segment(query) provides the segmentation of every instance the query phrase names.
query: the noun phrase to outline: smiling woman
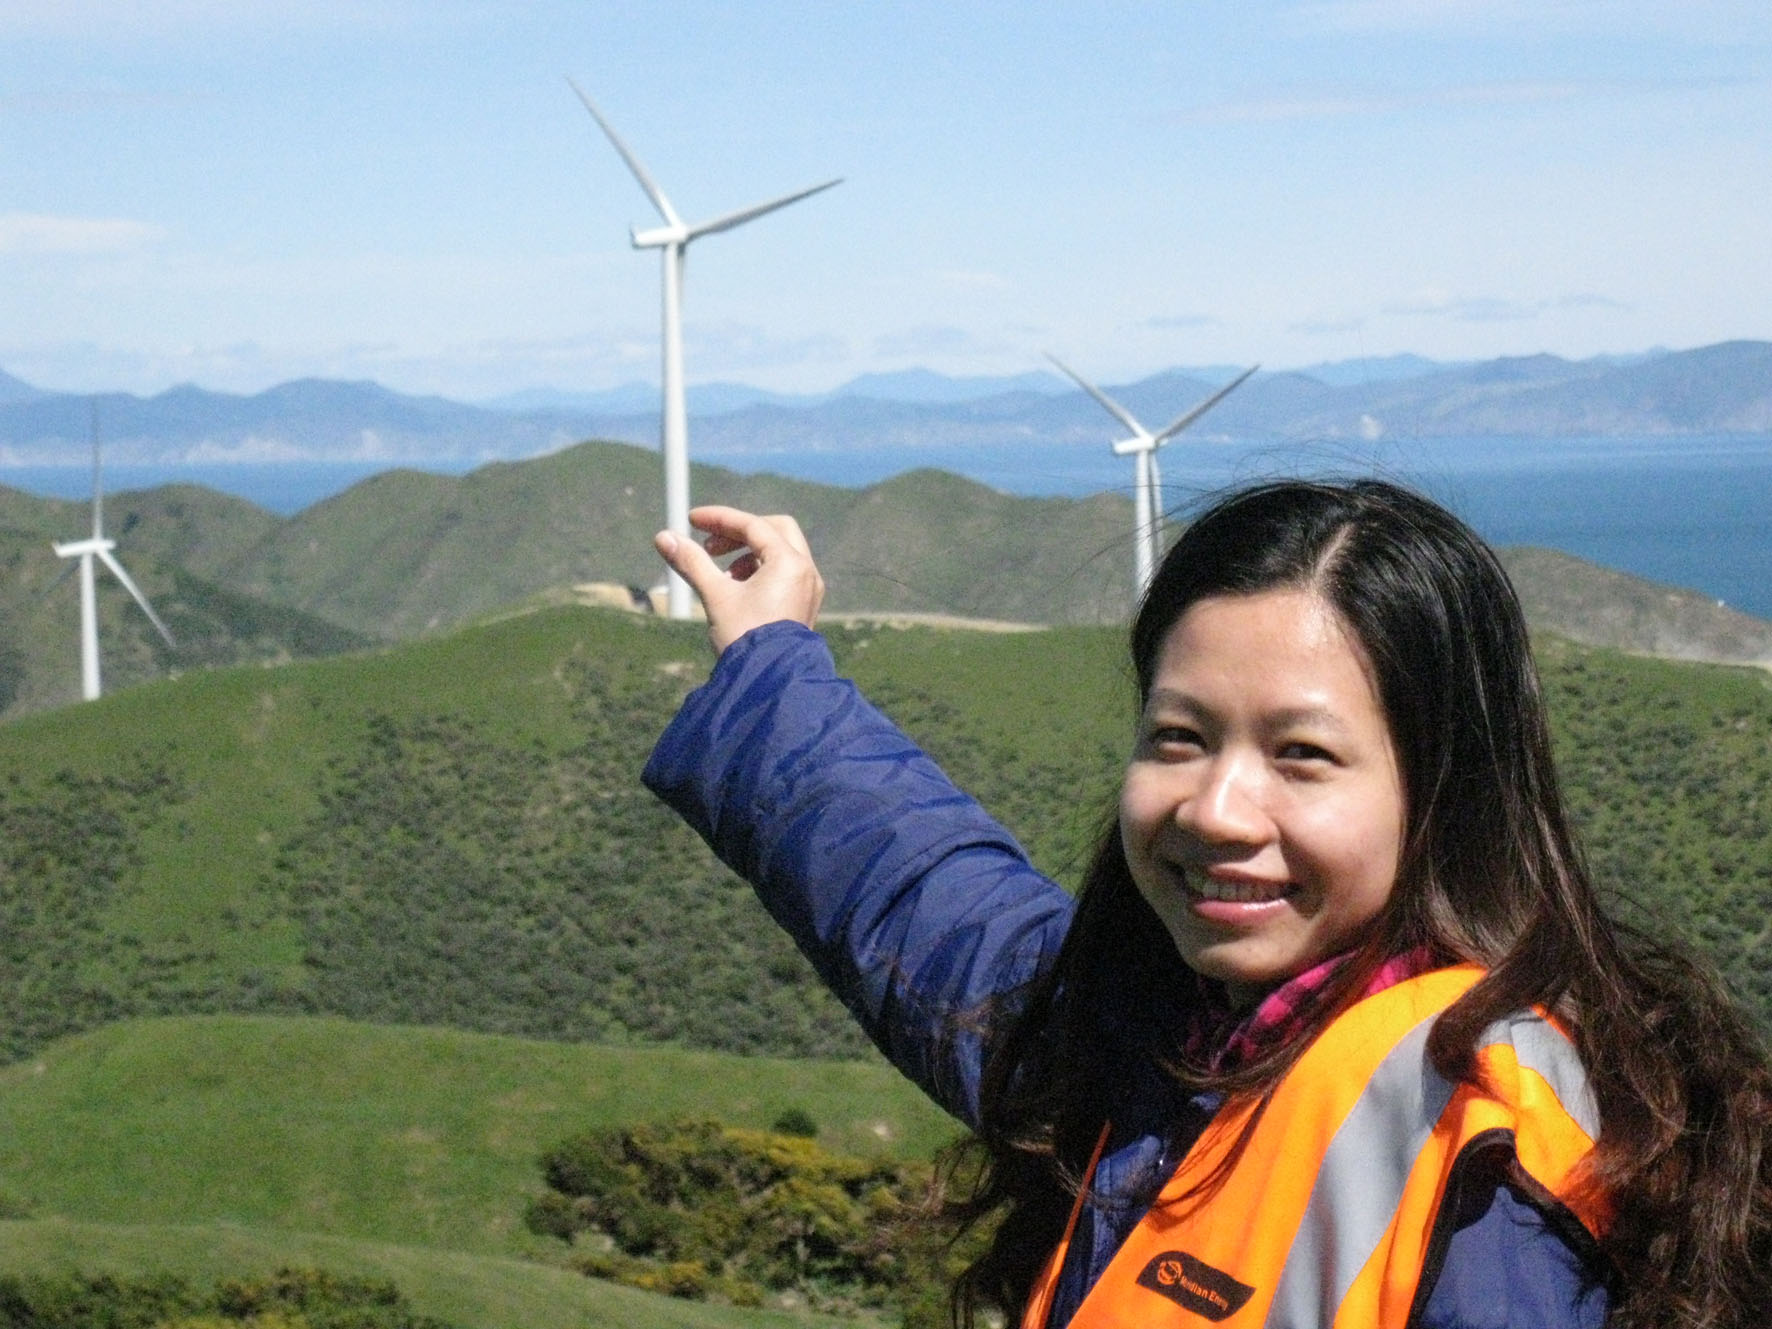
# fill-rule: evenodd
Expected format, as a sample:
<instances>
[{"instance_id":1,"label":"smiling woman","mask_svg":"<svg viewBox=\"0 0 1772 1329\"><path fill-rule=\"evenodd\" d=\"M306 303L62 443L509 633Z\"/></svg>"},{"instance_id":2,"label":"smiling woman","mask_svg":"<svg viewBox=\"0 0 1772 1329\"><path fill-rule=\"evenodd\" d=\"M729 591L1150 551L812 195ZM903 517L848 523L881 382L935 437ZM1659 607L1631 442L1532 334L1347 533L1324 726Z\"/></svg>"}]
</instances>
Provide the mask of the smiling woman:
<instances>
[{"instance_id":1,"label":"smiling woman","mask_svg":"<svg viewBox=\"0 0 1772 1329\"><path fill-rule=\"evenodd\" d=\"M1382 707L1363 650L1331 607L1313 590L1278 590L1198 602L1172 627L1162 649L1119 802L1122 849L1141 895L1167 929L1189 968L1224 984L1233 1001L1246 1008L1285 979L1346 950L1387 903L1396 877L1404 819L1402 782Z\"/></svg>"},{"instance_id":2,"label":"smiling woman","mask_svg":"<svg viewBox=\"0 0 1772 1329\"><path fill-rule=\"evenodd\" d=\"M992 1245L956 1288L963 1320L993 1305L1031 1329L1199 1323L1392 1329L1748 1329L1772 1313L1772 1068L1745 1019L1681 952L1628 936L1601 911L1559 795L1538 685L1518 604L1492 552L1435 504L1386 484L1280 482L1230 496L1191 524L1157 572L1130 634L1142 708L1118 809L1075 901L1034 871L1013 841L842 679L811 632L823 584L793 520L700 508L708 549L664 535L658 548L702 595L721 660L654 750L645 778L746 878L896 1065L976 1131L977 1187L947 1208L962 1223L998 1214Z\"/></svg>"}]
</instances>

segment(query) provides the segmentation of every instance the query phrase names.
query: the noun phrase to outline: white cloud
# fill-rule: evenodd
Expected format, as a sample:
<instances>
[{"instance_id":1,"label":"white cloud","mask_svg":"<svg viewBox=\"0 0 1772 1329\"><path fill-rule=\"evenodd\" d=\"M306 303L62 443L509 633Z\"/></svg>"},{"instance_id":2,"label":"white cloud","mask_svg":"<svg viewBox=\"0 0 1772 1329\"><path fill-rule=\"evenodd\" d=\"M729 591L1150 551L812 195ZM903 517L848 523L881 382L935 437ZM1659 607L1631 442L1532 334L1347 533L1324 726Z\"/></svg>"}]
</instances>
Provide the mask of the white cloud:
<instances>
[{"instance_id":1,"label":"white cloud","mask_svg":"<svg viewBox=\"0 0 1772 1329\"><path fill-rule=\"evenodd\" d=\"M685 357L692 362L690 372L695 379L741 371L780 368L841 359L849 351L842 337L824 333L786 337L755 325L735 322L689 323L685 330ZM656 335L648 341L649 357L656 359L660 350Z\"/></svg>"},{"instance_id":2,"label":"white cloud","mask_svg":"<svg viewBox=\"0 0 1772 1329\"><path fill-rule=\"evenodd\" d=\"M1401 301L1385 305L1383 312L1390 315L1434 317L1469 323L1524 321L1536 319L1548 313L1585 310L1623 311L1629 307L1602 294L1583 292L1533 300L1524 300L1494 296L1456 296L1439 290L1425 290Z\"/></svg>"},{"instance_id":3,"label":"white cloud","mask_svg":"<svg viewBox=\"0 0 1772 1329\"><path fill-rule=\"evenodd\" d=\"M909 358L973 354L987 349L974 334L963 328L951 325L923 324L883 334L875 338L873 345L874 354L881 357Z\"/></svg>"},{"instance_id":4,"label":"white cloud","mask_svg":"<svg viewBox=\"0 0 1772 1329\"><path fill-rule=\"evenodd\" d=\"M1532 106L1600 98L1700 92L1747 86L1757 81L1743 78L1716 77L1627 80L1516 80L1409 89L1386 88L1302 90L1286 95L1219 102L1186 110L1173 118L1177 123L1200 125L1259 124L1386 116L1422 111L1495 106Z\"/></svg>"},{"instance_id":5,"label":"white cloud","mask_svg":"<svg viewBox=\"0 0 1772 1329\"><path fill-rule=\"evenodd\" d=\"M1742 41L1767 31L1767 7L1758 0L1682 0L1677 5L1661 0L1311 0L1291 7L1284 16L1305 32L1447 36L1491 35L1516 40L1559 34L1675 39L1699 42Z\"/></svg>"},{"instance_id":6,"label":"white cloud","mask_svg":"<svg viewBox=\"0 0 1772 1329\"><path fill-rule=\"evenodd\" d=\"M1145 320L1145 327L1162 330L1181 330L1223 326L1223 320L1214 315L1206 313L1187 313L1175 315L1154 316Z\"/></svg>"},{"instance_id":7,"label":"white cloud","mask_svg":"<svg viewBox=\"0 0 1772 1329\"><path fill-rule=\"evenodd\" d=\"M422 19L430 7L407 0L377 0L376 4L353 0L313 0L298 6L282 0L7 0L0 8L0 32L16 35L81 38L89 41L122 42L172 36L202 37L213 41L220 34L256 33L273 35L297 31L330 32L354 29L386 30Z\"/></svg>"},{"instance_id":8,"label":"white cloud","mask_svg":"<svg viewBox=\"0 0 1772 1329\"><path fill-rule=\"evenodd\" d=\"M972 290L1007 291L1013 289L1013 283L1006 278L993 272L978 270L941 270L934 274L937 280L947 285Z\"/></svg>"},{"instance_id":9,"label":"white cloud","mask_svg":"<svg viewBox=\"0 0 1772 1329\"><path fill-rule=\"evenodd\" d=\"M28 213L0 213L0 254L81 256L112 255L139 251L163 238L164 232L156 226L128 219L63 217Z\"/></svg>"},{"instance_id":10,"label":"white cloud","mask_svg":"<svg viewBox=\"0 0 1772 1329\"><path fill-rule=\"evenodd\" d=\"M1287 331L1309 336L1336 335L1360 331L1365 326L1366 320L1362 315L1341 317L1312 317L1287 325Z\"/></svg>"}]
</instances>

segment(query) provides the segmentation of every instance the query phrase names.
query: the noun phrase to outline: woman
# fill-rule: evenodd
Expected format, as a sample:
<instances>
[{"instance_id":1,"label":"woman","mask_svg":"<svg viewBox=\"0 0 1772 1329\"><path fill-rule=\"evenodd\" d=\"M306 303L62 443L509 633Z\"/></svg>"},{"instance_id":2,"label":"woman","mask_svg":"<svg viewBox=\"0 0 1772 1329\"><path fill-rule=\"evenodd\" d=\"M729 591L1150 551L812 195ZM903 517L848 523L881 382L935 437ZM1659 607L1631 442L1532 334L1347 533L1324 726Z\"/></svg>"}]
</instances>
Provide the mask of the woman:
<instances>
[{"instance_id":1,"label":"woman","mask_svg":"<svg viewBox=\"0 0 1772 1329\"><path fill-rule=\"evenodd\" d=\"M957 1289L961 1314L994 1304L1027 1326L1224 1323L1453 1329L1762 1324L1772 1320L1772 1080L1757 1038L1715 987L1678 956L1623 939L1598 908L1557 789L1535 672L1517 603L1490 550L1445 511L1392 485L1268 485L1227 498L1191 524L1159 569L1131 631L1142 715L1118 810L1075 902L1032 870L1013 841L835 675L811 627L823 586L793 521L701 508L708 550L661 534L659 551L702 594L721 661L661 741L645 776L758 891L892 1060L976 1131L988 1163L965 1216L1004 1211L989 1248ZM743 551L724 573L712 557Z\"/></svg>"}]
</instances>

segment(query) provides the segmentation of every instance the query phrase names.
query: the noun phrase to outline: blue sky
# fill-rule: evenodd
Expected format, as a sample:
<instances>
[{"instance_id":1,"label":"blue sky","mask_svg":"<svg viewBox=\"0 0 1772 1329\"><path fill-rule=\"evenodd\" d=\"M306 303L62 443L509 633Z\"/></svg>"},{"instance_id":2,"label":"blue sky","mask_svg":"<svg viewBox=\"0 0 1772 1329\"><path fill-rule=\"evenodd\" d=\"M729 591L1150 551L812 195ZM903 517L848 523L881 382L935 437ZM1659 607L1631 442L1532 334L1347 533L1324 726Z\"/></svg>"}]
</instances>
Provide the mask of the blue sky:
<instances>
[{"instance_id":1,"label":"blue sky","mask_svg":"<svg viewBox=\"0 0 1772 1329\"><path fill-rule=\"evenodd\" d=\"M952 374L1021 373L1047 348L1110 383L1172 365L1260 361L1273 367L1407 351L1450 360L1549 351L1571 357L1772 336L1772 8L1762 0L1246 0L1242 3L690 3L492 3L488 0L108 0L0 0L0 368L47 388L156 391L181 381L246 392L302 375L357 378L471 399L542 385L580 391L658 375L658 257L628 247L629 223L652 224L651 207L565 85L568 74L590 90L686 217L698 220L840 174L840 188L690 249L687 284L688 378L820 390L860 373L922 365Z\"/></svg>"}]
</instances>

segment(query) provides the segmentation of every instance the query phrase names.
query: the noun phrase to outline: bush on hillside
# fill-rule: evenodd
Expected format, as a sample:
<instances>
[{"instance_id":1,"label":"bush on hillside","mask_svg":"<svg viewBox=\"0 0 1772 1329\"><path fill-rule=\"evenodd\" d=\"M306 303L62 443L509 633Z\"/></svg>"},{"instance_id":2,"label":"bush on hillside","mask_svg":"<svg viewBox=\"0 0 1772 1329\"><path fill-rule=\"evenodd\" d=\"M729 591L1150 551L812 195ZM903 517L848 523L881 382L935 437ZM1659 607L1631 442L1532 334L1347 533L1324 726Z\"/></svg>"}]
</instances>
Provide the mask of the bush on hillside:
<instances>
[{"instance_id":1,"label":"bush on hillside","mask_svg":"<svg viewBox=\"0 0 1772 1329\"><path fill-rule=\"evenodd\" d=\"M974 1243L957 1252L927 1216L932 1178L928 1164L868 1160L831 1153L806 1137L736 1128L709 1121L681 1121L669 1124L605 1128L574 1137L549 1150L540 1161L549 1190L530 1204L525 1221L532 1231L573 1241L582 1249L574 1264L589 1275L696 1300L711 1298L752 1305L788 1292L823 1310L945 1305L945 1288Z\"/></svg>"},{"instance_id":2,"label":"bush on hillside","mask_svg":"<svg viewBox=\"0 0 1772 1329\"><path fill-rule=\"evenodd\" d=\"M200 1008L205 995L201 984L176 974L198 952L152 950L131 934L113 935L105 929L110 908L139 879L143 866L141 836L182 801L185 791L164 764L144 757L107 776L80 776L64 771L27 783L15 770L0 782L0 1060L13 1060L60 1036L167 1005Z\"/></svg>"},{"instance_id":3,"label":"bush on hillside","mask_svg":"<svg viewBox=\"0 0 1772 1329\"><path fill-rule=\"evenodd\" d=\"M0 1329L223 1329L246 1325L256 1329L452 1329L445 1322L414 1314L397 1288L386 1281L340 1277L322 1270L284 1268L265 1279L223 1280L206 1292L173 1275L121 1279L110 1275L71 1275L55 1277L0 1276Z\"/></svg>"},{"instance_id":4,"label":"bush on hillside","mask_svg":"<svg viewBox=\"0 0 1772 1329\"><path fill-rule=\"evenodd\" d=\"M815 1119L803 1108L795 1106L786 1109L778 1115L772 1124L772 1129L779 1134L811 1138L818 1136L818 1127Z\"/></svg>"}]
</instances>

